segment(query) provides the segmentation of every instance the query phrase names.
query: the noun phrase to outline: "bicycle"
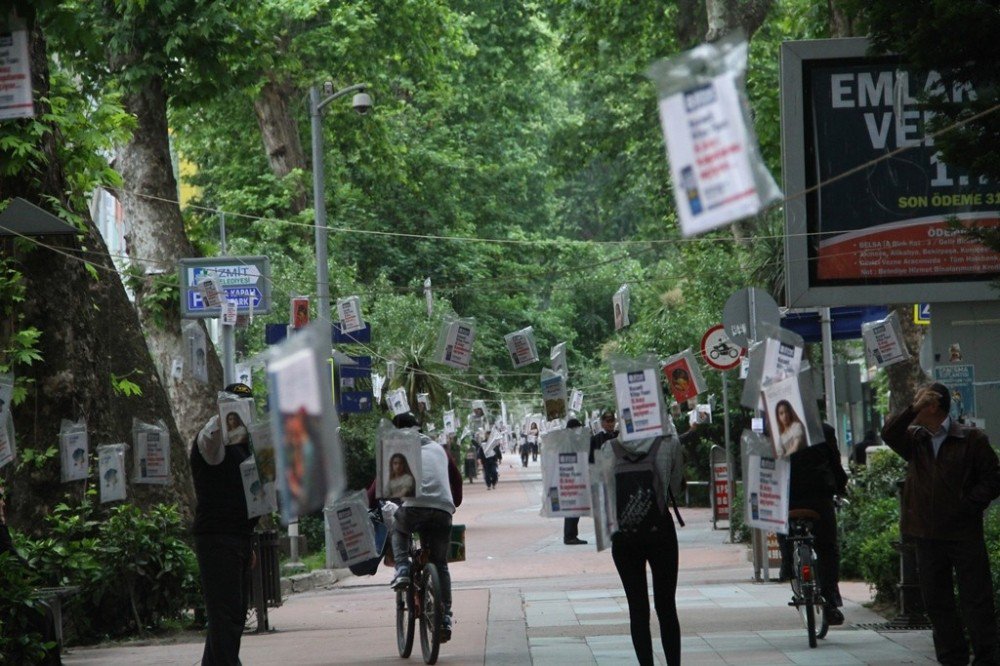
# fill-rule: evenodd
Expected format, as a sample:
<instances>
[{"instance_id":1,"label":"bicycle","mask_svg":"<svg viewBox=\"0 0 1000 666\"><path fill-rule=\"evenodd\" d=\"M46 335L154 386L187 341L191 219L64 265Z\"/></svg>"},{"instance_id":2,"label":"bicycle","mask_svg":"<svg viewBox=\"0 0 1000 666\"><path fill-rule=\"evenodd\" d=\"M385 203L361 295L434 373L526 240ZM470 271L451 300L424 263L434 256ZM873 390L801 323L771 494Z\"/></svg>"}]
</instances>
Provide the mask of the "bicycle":
<instances>
[{"instance_id":1,"label":"bicycle","mask_svg":"<svg viewBox=\"0 0 1000 666\"><path fill-rule=\"evenodd\" d=\"M416 622L419 618L421 648L424 661L427 665L436 663L442 638L442 624L445 611L443 602L440 576L436 565L429 561L429 553L419 546L419 534L413 533L410 544L410 583L405 590L396 590L396 616L397 646L400 657L408 658L412 652Z\"/></svg>"},{"instance_id":2,"label":"bicycle","mask_svg":"<svg viewBox=\"0 0 1000 666\"><path fill-rule=\"evenodd\" d=\"M829 629L829 625L824 600L821 593L816 567L817 557L813 547L814 538L812 530L813 523L821 519L817 512L807 509L794 509L789 512L789 533L787 539L791 543L793 558L793 574L791 580L793 596L788 605L797 608L807 629L809 648L817 647L817 640L825 637Z\"/></svg>"}]
</instances>

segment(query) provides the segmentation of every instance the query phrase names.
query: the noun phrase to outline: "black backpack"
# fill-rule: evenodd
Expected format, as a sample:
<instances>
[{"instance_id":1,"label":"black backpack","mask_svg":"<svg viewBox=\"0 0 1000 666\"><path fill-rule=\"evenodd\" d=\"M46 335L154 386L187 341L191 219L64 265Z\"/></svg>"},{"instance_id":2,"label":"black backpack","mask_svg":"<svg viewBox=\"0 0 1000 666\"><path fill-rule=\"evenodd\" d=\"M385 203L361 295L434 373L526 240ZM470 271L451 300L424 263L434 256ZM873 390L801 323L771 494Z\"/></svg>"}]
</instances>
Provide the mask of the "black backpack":
<instances>
[{"instance_id":1,"label":"black backpack","mask_svg":"<svg viewBox=\"0 0 1000 666\"><path fill-rule=\"evenodd\" d=\"M656 466L656 458L663 439L658 437L647 452L643 454L629 454L616 439L613 444L613 449L616 459L614 470L616 491L616 508L618 531L631 534L653 531L660 526L667 510L667 506L663 485ZM684 526L671 491L667 488L680 526Z\"/></svg>"}]
</instances>

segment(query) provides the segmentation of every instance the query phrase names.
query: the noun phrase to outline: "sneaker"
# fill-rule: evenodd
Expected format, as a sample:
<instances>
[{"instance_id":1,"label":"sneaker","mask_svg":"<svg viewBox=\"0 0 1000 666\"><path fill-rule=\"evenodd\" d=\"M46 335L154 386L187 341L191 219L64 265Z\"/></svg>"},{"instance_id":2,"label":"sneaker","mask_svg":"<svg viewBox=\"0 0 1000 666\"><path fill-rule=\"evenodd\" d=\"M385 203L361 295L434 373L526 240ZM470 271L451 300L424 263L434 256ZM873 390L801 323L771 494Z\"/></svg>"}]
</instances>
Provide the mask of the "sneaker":
<instances>
[{"instance_id":1,"label":"sneaker","mask_svg":"<svg viewBox=\"0 0 1000 666\"><path fill-rule=\"evenodd\" d=\"M833 626L838 626L843 624L845 620L843 613L837 608L829 605L825 610L828 625Z\"/></svg>"},{"instance_id":2,"label":"sneaker","mask_svg":"<svg viewBox=\"0 0 1000 666\"><path fill-rule=\"evenodd\" d=\"M452 636L452 618L451 614L445 614L442 619L440 642L443 643L448 642Z\"/></svg>"},{"instance_id":3,"label":"sneaker","mask_svg":"<svg viewBox=\"0 0 1000 666\"><path fill-rule=\"evenodd\" d=\"M403 568L396 571L395 576L389 586L395 591L404 591L409 588L410 581L409 570L404 568Z\"/></svg>"},{"instance_id":4,"label":"sneaker","mask_svg":"<svg viewBox=\"0 0 1000 666\"><path fill-rule=\"evenodd\" d=\"M584 545L588 543L587 541L579 538L574 538L570 539L563 540L565 545Z\"/></svg>"}]
</instances>

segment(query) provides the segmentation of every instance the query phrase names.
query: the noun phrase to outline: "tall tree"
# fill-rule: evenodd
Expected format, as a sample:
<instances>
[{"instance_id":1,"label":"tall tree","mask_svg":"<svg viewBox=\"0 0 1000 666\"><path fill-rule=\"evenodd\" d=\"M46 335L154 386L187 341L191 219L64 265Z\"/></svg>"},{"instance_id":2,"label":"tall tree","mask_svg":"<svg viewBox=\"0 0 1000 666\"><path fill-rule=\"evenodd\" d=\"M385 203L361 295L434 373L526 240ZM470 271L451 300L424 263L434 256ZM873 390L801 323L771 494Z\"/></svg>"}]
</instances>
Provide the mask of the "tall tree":
<instances>
[{"instance_id":1,"label":"tall tree","mask_svg":"<svg viewBox=\"0 0 1000 666\"><path fill-rule=\"evenodd\" d=\"M193 496L184 441L175 427L166 393L143 339L142 330L105 245L88 212L86 198L107 174L106 162L97 153L107 148L105 136L127 121L105 104L86 105L70 77L50 75L45 36L31 2L17 7L27 22L30 38L30 57L36 112L35 119L0 122L0 206L7 206L14 197L21 197L76 225L81 232L75 236L6 243L3 261L4 297L0 303L11 325L2 344L2 363L19 377L14 419L21 456L38 462L19 466L19 474L7 475L18 525L29 532L64 494L59 482L59 457L47 454L57 444L60 420L86 418L91 445L130 441L133 417L150 423L160 419L169 424L172 486L132 486L130 500L139 503L180 500L183 511L190 511ZM32 354L12 354L26 340L36 340ZM124 386L128 395L117 395Z\"/></svg>"}]
</instances>

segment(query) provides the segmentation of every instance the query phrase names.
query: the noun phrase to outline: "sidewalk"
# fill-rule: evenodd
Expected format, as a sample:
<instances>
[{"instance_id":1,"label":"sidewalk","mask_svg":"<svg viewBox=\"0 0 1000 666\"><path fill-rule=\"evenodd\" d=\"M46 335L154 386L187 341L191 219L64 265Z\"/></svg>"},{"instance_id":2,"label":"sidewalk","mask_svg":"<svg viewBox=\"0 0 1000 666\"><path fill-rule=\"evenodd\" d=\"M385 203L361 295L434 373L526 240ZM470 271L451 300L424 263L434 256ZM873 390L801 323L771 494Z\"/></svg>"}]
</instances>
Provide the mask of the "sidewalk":
<instances>
[{"instance_id":1,"label":"sidewalk","mask_svg":"<svg viewBox=\"0 0 1000 666\"><path fill-rule=\"evenodd\" d=\"M487 492L480 479L465 486L466 499L454 519L466 525L468 561L452 564L455 624L454 640L442 646L439 664L513 664L635 664L629 633L627 605L608 550L598 554L592 546L565 546L562 542L562 521L539 518L540 474L537 461L524 470L513 456L503 462L498 489ZM677 596L682 632L682 649L684 664L869 664L935 664L930 631L885 632L857 627L885 621L860 605L870 600L866 584L843 583L845 626L832 628L816 649L809 650L805 630L796 612L786 605L791 596L787 584L753 582L745 546L727 544L728 530L712 530L709 509L683 509L686 527L679 529L680 572ZM394 632L394 599L387 586L392 573L383 568L374 577L343 579L333 589L291 595L280 608L270 610L271 633L245 635L241 655L244 665L398 664ZM63 663L75 666L115 666L129 664L193 665L199 663L203 637L194 633L173 638L172 643L69 649ZM583 519L580 536L593 544L592 521ZM410 660L420 664L419 641ZM659 661L665 663L661 649L655 645Z\"/></svg>"}]
</instances>

